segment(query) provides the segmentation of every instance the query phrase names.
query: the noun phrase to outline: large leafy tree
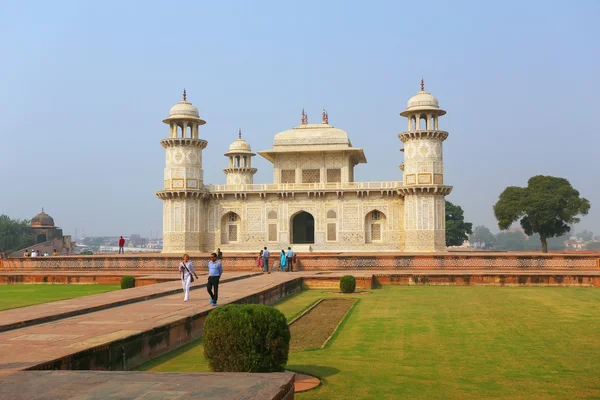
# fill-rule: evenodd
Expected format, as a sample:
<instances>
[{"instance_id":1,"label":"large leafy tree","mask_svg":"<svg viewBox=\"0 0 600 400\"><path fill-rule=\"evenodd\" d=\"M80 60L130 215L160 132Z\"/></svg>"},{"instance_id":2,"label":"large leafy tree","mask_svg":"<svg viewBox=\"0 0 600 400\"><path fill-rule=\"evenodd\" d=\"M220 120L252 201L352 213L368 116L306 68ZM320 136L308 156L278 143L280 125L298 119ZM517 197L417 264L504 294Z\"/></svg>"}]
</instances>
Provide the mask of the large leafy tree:
<instances>
[{"instance_id":1,"label":"large leafy tree","mask_svg":"<svg viewBox=\"0 0 600 400\"><path fill-rule=\"evenodd\" d=\"M578 215L586 215L590 208L590 202L586 199L579 196L579 192L573 188L567 179L549 176L538 175L529 179L528 184L525 188L512 186L507 188L501 193L498 201L494 206L494 212L500 229L506 230L515 222L520 220L520 224L527 235L539 234L543 251L545 254L548 250L548 238L561 236L570 231L570 225L579 222Z\"/></svg>"},{"instance_id":2,"label":"large leafy tree","mask_svg":"<svg viewBox=\"0 0 600 400\"><path fill-rule=\"evenodd\" d=\"M493 247L496 242L496 238L487 227L480 225L482 226L477 226L473 229L473 233L469 236L469 240L472 246L477 248L490 249Z\"/></svg>"},{"instance_id":3,"label":"large leafy tree","mask_svg":"<svg viewBox=\"0 0 600 400\"><path fill-rule=\"evenodd\" d=\"M472 233L472 223L464 222L464 213L461 207L446 200L445 205L446 239L446 246L460 246L468 239L468 235Z\"/></svg>"},{"instance_id":4,"label":"large leafy tree","mask_svg":"<svg viewBox=\"0 0 600 400\"><path fill-rule=\"evenodd\" d=\"M25 220L12 219L6 215L0 215L0 251L9 254L13 252L32 245L35 241L30 228L29 221Z\"/></svg>"}]
</instances>

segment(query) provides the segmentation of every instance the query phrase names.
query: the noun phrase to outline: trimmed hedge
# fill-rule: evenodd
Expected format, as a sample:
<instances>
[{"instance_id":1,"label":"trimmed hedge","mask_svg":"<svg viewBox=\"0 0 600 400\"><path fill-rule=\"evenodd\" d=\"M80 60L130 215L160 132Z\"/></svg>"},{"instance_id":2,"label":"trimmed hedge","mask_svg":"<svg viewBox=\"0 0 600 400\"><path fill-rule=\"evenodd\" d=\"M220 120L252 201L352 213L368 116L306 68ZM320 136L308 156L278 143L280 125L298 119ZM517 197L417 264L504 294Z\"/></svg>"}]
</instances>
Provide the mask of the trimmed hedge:
<instances>
[{"instance_id":1,"label":"trimmed hedge","mask_svg":"<svg viewBox=\"0 0 600 400\"><path fill-rule=\"evenodd\" d=\"M213 372L283 372L288 360L289 344L291 335L285 316L278 310L272 307L255 304L238 305L231 304L211 310L204 323L203 334L204 354Z\"/></svg>"},{"instance_id":2,"label":"trimmed hedge","mask_svg":"<svg viewBox=\"0 0 600 400\"><path fill-rule=\"evenodd\" d=\"M123 276L120 281L121 289L126 289L135 287L135 278L132 276Z\"/></svg>"},{"instance_id":3,"label":"trimmed hedge","mask_svg":"<svg viewBox=\"0 0 600 400\"><path fill-rule=\"evenodd\" d=\"M354 293L356 288L356 280L354 276L350 275L346 275L341 278L340 283L340 291L344 293Z\"/></svg>"}]
</instances>

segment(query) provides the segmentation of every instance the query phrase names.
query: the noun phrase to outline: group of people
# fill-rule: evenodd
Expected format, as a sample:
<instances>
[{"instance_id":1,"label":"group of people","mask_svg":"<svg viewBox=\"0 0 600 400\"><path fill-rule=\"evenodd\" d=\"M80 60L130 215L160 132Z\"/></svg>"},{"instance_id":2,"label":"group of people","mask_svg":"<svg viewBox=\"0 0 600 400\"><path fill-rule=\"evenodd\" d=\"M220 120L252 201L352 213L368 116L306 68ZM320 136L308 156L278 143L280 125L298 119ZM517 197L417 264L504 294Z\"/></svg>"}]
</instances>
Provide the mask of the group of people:
<instances>
[{"instance_id":1,"label":"group of people","mask_svg":"<svg viewBox=\"0 0 600 400\"><path fill-rule=\"evenodd\" d=\"M209 303L213 306L217 306L218 296L218 291L220 278L223 272L222 265L217 253L211 253L209 262L208 263L208 275L207 290L211 299ZM189 258L189 254L184 254L182 262L179 265L179 272L181 273L182 285L184 293L184 302L189 301L189 294L190 286L194 279L194 277L198 279L193 262ZM223 258L219 248L218 252L221 258Z\"/></svg>"},{"instance_id":2,"label":"group of people","mask_svg":"<svg viewBox=\"0 0 600 400\"><path fill-rule=\"evenodd\" d=\"M279 267L281 271L293 272L293 265L296 261L296 256L291 247L288 247L287 253L283 248L279 254ZM265 245L264 249L261 249L257 259L257 266L265 271L263 272L270 273L269 268L269 262L271 254L267 247Z\"/></svg>"},{"instance_id":3,"label":"group of people","mask_svg":"<svg viewBox=\"0 0 600 400\"><path fill-rule=\"evenodd\" d=\"M32 257L49 256L49 253L47 252L42 253L44 254L40 254L39 250L33 249L30 254L29 249L26 249L23 256L26 257ZM57 256L59 255L56 249L54 249L53 252L53 256Z\"/></svg>"}]
</instances>

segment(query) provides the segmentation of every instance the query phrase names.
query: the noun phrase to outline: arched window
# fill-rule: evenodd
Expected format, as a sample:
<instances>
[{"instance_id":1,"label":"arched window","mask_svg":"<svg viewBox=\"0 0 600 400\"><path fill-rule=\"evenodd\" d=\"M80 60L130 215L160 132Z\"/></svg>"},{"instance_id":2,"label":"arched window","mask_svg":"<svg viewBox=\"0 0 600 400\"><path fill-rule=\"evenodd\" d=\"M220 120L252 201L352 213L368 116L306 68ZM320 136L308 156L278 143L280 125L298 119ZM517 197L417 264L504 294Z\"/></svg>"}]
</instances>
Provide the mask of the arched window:
<instances>
[{"instance_id":1,"label":"arched window","mask_svg":"<svg viewBox=\"0 0 600 400\"><path fill-rule=\"evenodd\" d=\"M373 210L365 216L365 243L382 242L384 239L384 235L386 222L386 218L385 214L378 210Z\"/></svg>"},{"instance_id":2,"label":"arched window","mask_svg":"<svg viewBox=\"0 0 600 400\"><path fill-rule=\"evenodd\" d=\"M423 115L419 117L419 130L426 130L427 119L426 116Z\"/></svg>"},{"instance_id":3,"label":"arched window","mask_svg":"<svg viewBox=\"0 0 600 400\"><path fill-rule=\"evenodd\" d=\"M192 126L190 125L188 125L186 131L187 129L186 136L186 137L191 138L192 138Z\"/></svg>"},{"instance_id":4,"label":"arched window","mask_svg":"<svg viewBox=\"0 0 600 400\"><path fill-rule=\"evenodd\" d=\"M239 168L240 166L240 156L235 156L235 165L234 163L235 168Z\"/></svg>"},{"instance_id":5,"label":"arched window","mask_svg":"<svg viewBox=\"0 0 600 400\"><path fill-rule=\"evenodd\" d=\"M270 211L268 214L268 219L271 220L277 219L278 215L276 211Z\"/></svg>"},{"instance_id":6,"label":"arched window","mask_svg":"<svg viewBox=\"0 0 600 400\"><path fill-rule=\"evenodd\" d=\"M221 226L221 243L226 244L239 241L239 231L240 219L239 215L234 212L228 212L222 217Z\"/></svg>"},{"instance_id":7,"label":"arched window","mask_svg":"<svg viewBox=\"0 0 600 400\"><path fill-rule=\"evenodd\" d=\"M177 137L179 138L183 138L184 136L183 130L183 126L182 125L178 125L177 128Z\"/></svg>"},{"instance_id":8,"label":"arched window","mask_svg":"<svg viewBox=\"0 0 600 400\"><path fill-rule=\"evenodd\" d=\"M335 216L337 216L335 211L333 210L329 210L327 213L327 218L329 219L333 219L337 217Z\"/></svg>"}]
</instances>

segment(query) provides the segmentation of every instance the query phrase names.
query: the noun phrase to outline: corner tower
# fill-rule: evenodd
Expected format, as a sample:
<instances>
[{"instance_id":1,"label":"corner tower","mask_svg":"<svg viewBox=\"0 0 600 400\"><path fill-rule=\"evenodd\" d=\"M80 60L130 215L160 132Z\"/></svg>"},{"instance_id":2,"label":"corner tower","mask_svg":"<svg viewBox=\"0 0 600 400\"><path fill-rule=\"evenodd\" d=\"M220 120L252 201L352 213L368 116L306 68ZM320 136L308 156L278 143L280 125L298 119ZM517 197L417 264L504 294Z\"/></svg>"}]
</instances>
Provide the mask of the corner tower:
<instances>
[{"instance_id":1,"label":"corner tower","mask_svg":"<svg viewBox=\"0 0 600 400\"><path fill-rule=\"evenodd\" d=\"M252 163L251 158L255 156L255 153L252 153L250 145L242 138L241 128L238 133L238 139L231 144L228 152L223 155L229 158L229 167L222 170L227 175L227 185L253 184L253 177L257 170L251 166Z\"/></svg>"},{"instance_id":2,"label":"corner tower","mask_svg":"<svg viewBox=\"0 0 600 400\"><path fill-rule=\"evenodd\" d=\"M169 138L160 140L161 145L166 149L166 166L164 170L164 188L156 194L163 202L163 253L184 252L200 252L203 239L203 223L204 217L203 198L206 193L203 182L202 151L207 145L207 141L199 138L199 126L204 125L205 121L199 118L198 109L188 102L184 89L183 100L171 108L169 117L162 122L169 125Z\"/></svg>"},{"instance_id":3,"label":"corner tower","mask_svg":"<svg viewBox=\"0 0 600 400\"><path fill-rule=\"evenodd\" d=\"M399 114L408 119L408 131L399 134L399 138L404 144L404 164L399 165L403 173L403 186L401 190L404 194L405 247L405 252L434 252L446 250L445 239L445 196L451 192L452 186L444 186L443 156L442 145L448 136L448 132L439 130L438 118L447 112L440 109L436 98L424 90L424 81L421 79L421 91L416 94L408 101L407 108Z\"/></svg>"}]
</instances>

